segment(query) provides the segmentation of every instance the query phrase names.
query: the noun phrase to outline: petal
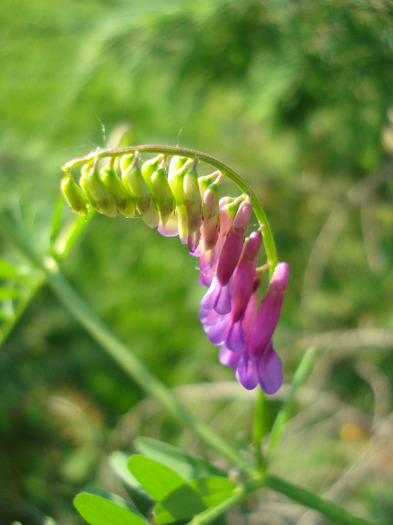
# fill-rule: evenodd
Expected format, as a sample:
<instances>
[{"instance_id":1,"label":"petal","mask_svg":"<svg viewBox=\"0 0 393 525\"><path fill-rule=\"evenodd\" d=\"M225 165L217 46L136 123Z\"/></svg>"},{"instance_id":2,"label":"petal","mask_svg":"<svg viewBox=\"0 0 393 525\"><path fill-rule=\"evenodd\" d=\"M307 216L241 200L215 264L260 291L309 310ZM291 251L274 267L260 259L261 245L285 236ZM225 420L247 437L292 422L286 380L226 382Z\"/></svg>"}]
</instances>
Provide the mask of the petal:
<instances>
[{"instance_id":1,"label":"petal","mask_svg":"<svg viewBox=\"0 0 393 525\"><path fill-rule=\"evenodd\" d=\"M207 309L212 310L215 306L219 295L221 290L221 286L219 284L216 279L213 279L211 284L207 292L206 293L203 297L200 304L203 309Z\"/></svg>"},{"instance_id":2,"label":"petal","mask_svg":"<svg viewBox=\"0 0 393 525\"><path fill-rule=\"evenodd\" d=\"M261 304L250 335L250 357L253 359L261 358L273 335L279 319L283 303L285 290L287 285L289 271L289 267L287 263L278 263L275 269L267 292Z\"/></svg>"},{"instance_id":3,"label":"petal","mask_svg":"<svg viewBox=\"0 0 393 525\"><path fill-rule=\"evenodd\" d=\"M224 345L220 348L219 353L219 360L221 364L225 366L229 366L235 373L236 371L241 355L240 353L234 353L227 349L225 345Z\"/></svg>"},{"instance_id":4,"label":"petal","mask_svg":"<svg viewBox=\"0 0 393 525\"><path fill-rule=\"evenodd\" d=\"M262 389L268 394L274 394L281 387L283 380L281 360L277 353L273 350L272 342L270 342L269 346L260 360L258 366L259 383Z\"/></svg>"},{"instance_id":5,"label":"petal","mask_svg":"<svg viewBox=\"0 0 393 525\"><path fill-rule=\"evenodd\" d=\"M176 213L175 212L163 226L163 224L159 224L157 231L162 235L168 237L177 236L178 234L178 221Z\"/></svg>"},{"instance_id":6,"label":"petal","mask_svg":"<svg viewBox=\"0 0 393 525\"><path fill-rule=\"evenodd\" d=\"M213 310L208 310L201 308L199 312L199 318L204 327L211 326L218 323L218 322L222 321L223 318L224 317Z\"/></svg>"},{"instance_id":7,"label":"petal","mask_svg":"<svg viewBox=\"0 0 393 525\"><path fill-rule=\"evenodd\" d=\"M242 385L242 386L248 390L253 390L257 386L258 382L258 378L257 367L255 363L249 359L246 354L243 354L239 361L238 366L236 372L236 376L238 380Z\"/></svg>"},{"instance_id":8,"label":"petal","mask_svg":"<svg viewBox=\"0 0 393 525\"><path fill-rule=\"evenodd\" d=\"M244 345L245 334L242 328L242 320L232 324L229 328L226 338L225 342L228 349L233 352L240 352Z\"/></svg>"},{"instance_id":9,"label":"petal","mask_svg":"<svg viewBox=\"0 0 393 525\"><path fill-rule=\"evenodd\" d=\"M215 324L203 327L210 342L215 345L221 345L224 343L227 331L228 330L229 318L228 316L224 316L220 321Z\"/></svg>"},{"instance_id":10,"label":"petal","mask_svg":"<svg viewBox=\"0 0 393 525\"><path fill-rule=\"evenodd\" d=\"M214 308L217 313L224 315L230 313L231 309L231 299L230 288L229 284L221 287L220 292L217 298Z\"/></svg>"},{"instance_id":11,"label":"petal","mask_svg":"<svg viewBox=\"0 0 393 525\"><path fill-rule=\"evenodd\" d=\"M198 279L199 284L208 288L209 288L212 282L214 276L214 272L209 272L211 273L201 273Z\"/></svg>"}]
</instances>

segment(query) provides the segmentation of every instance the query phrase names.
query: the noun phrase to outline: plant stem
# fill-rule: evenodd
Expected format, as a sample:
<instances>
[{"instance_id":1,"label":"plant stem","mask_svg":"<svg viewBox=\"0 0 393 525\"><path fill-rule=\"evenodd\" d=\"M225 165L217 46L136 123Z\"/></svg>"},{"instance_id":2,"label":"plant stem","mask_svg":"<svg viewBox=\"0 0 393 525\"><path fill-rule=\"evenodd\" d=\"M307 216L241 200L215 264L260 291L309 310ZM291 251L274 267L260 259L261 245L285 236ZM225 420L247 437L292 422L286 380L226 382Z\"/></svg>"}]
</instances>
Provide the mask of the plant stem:
<instances>
[{"instance_id":1,"label":"plant stem","mask_svg":"<svg viewBox=\"0 0 393 525\"><path fill-rule=\"evenodd\" d=\"M334 503L323 499L316 495L304 489L287 482L275 476L268 474L265 479L266 486L274 490L287 496L293 500L309 508L316 510L335 523L339 525L374 525L367 520L352 515Z\"/></svg>"},{"instance_id":2,"label":"plant stem","mask_svg":"<svg viewBox=\"0 0 393 525\"><path fill-rule=\"evenodd\" d=\"M149 145L139 145L113 149L101 150L91 153L87 156L70 161L63 166L63 170L67 173L71 171L77 166L93 160L98 160L102 158L108 157L112 158L136 152L153 153L166 153L170 155L180 155L192 158L197 158L221 171L240 188L243 192L249 194L255 215L260 225L264 225L262 233L267 259L270 264L269 269L270 278L277 263L277 253L273 235L265 212L255 194L249 186L233 169L214 157L205 153L191 149L171 146Z\"/></svg>"},{"instance_id":3,"label":"plant stem","mask_svg":"<svg viewBox=\"0 0 393 525\"><path fill-rule=\"evenodd\" d=\"M205 525L212 522L212 521L243 500L249 495L265 485L265 480L261 478L259 479L255 479L250 481L243 486L236 487L231 496L216 506L211 508L196 516L187 525Z\"/></svg>"},{"instance_id":4,"label":"plant stem","mask_svg":"<svg viewBox=\"0 0 393 525\"><path fill-rule=\"evenodd\" d=\"M265 425L266 400L264 392L259 388L255 402L254 416L253 437L253 441L255 452L255 459L259 470L262 471L264 468L264 458L262 452L262 440L266 430Z\"/></svg>"}]
</instances>

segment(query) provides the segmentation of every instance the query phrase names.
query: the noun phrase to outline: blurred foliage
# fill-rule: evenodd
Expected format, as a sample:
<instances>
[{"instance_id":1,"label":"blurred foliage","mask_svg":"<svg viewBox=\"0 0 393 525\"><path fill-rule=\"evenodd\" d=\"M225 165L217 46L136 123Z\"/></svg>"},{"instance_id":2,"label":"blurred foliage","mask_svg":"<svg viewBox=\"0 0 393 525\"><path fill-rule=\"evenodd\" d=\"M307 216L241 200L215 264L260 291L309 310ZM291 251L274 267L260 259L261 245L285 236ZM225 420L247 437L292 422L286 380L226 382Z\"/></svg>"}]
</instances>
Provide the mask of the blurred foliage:
<instances>
[{"instance_id":1,"label":"blurred foliage","mask_svg":"<svg viewBox=\"0 0 393 525\"><path fill-rule=\"evenodd\" d=\"M393 255L392 161L393 141L393 9L389 1L200 0L144 0L71 0L54 4L48 0L3 0L0 9L2 86L0 92L0 210L14 210L21 201L31 237L43 253L47 250L53 212L57 203L61 163L106 145L109 131L122 122L131 123L135 143L180 144L211 153L236 169L255 189L267 211L282 260L291 263L292 277L276 342L288 379L307 341L326 351L310 383L313 388L328 390L335 401L353 407L349 415L377 440L376 409L381 420L391 412ZM111 441L116 423L141 400L141 394L66 313L46 289L41 289L3 346L0 356L1 456L0 514L9 522L25 514L24 525L38 522L36 507L65 523L76 522L70 499L83 484L94 479L98 459ZM62 267L78 289L149 367L170 385L230 379L232 374L217 365L216 350L207 343L196 316L201 295L194 261L176 239L164 239L136 220L95 218ZM308 469L301 468L304 483L325 488L353 461L354 454L347 449L331 411L329 428L317 423L310 439ZM391 523L393 512L386 488L393 471L391 460L352 490L353 504ZM1 257L22 269L25 262L0 237ZM152 433L177 440L177 428L161 417ZM224 429L235 409L234 405L214 407ZM243 418L236 439L248 442ZM284 461L298 444L289 438ZM146 424L138 420L134 434L143 433ZM276 403L270 404L267 420L272 419ZM10 276L1 277L9 289Z\"/></svg>"}]
</instances>

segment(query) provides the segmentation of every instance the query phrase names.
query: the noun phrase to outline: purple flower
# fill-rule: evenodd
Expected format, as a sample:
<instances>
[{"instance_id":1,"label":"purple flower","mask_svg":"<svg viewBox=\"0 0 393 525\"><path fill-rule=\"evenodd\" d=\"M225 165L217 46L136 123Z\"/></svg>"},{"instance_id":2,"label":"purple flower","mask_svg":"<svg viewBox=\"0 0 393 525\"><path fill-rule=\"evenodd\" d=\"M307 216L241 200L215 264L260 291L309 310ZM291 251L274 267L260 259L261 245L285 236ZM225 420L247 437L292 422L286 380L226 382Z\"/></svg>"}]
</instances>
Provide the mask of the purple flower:
<instances>
[{"instance_id":1,"label":"purple flower","mask_svg":"<svg viewBox=\"0 0 393 525\"><path fill-rule=\"evenodd\" d=\"M268 394L273 394L279 389L282 383L282 371L281 360L273 348L272 337L278 321L289 276L289 264L280 262L275 269L266 295L258 310L258 299L259 277L254 282L254 287L243 316L237 321L233 323L229 322L225 339L219 353L219 358L221 363L231 367L236 373L237 378L244 388L251 390L258 385ZM215 339L217 342L223 338L224 323L221 327L220 338ZM233 316L232 311L227 317Z\"/></svg>"},{"instance_id":2,"label":"purple flower","mask_svg":"<svg viewBox=\"0 0 393 525\"><path fill-rule=\"evenodd\" d=\"M221 286L225 286L229 281L241 255L245 238L247 228L252 209L252 206L248 197L240 206L236 214L235 218L223 245L218 263L216 275L218 281Z\"/></svg>"},{"instance_id":3,"label":"purple flower","mask_svg":"<svg viewBox=\"0 0 393 525\"><path fill-rule=\"evenodd\" d=\"M250 335L249 348L249 354L251 359L256 360L261 358L267 347L270 342L278 322L283 302L285 289L286 289L289 275L289 264L284 263L278 263L275 269L271 280L268 291L264 298L260 307L252 330Z\"/></svg>"},{"instance_id":4,"label":"purple flower","mask_svg":"<svg viewBox=\"0 0 393 525\"><path fill-rule=\"evenodd\" d=\"M234 272L230 281L230 289L232 297L231 310L232 322L235 323L242 317L252 293L253 289L257 259L262 240L261 232L257 231L251 234L245 246L239 263Z\"/></svg>"}]
</instances>

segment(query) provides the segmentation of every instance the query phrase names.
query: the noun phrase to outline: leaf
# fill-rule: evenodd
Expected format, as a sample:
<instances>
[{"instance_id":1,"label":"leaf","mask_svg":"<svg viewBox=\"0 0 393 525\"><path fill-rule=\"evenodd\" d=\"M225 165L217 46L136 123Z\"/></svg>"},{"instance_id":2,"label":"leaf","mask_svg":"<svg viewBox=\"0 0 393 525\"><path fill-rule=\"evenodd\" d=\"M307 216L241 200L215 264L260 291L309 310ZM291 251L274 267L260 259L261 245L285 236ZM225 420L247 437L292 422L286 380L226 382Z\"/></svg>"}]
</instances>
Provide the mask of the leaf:
<instances>
[{"instance_id":1,"label":"leaf","mask_svg":"<svg viewBox=\"0 0 393 525\"><path fill-rule=\"evenodd\" d=\"M114 495L110 495L111 498L116 500L116 502L98 495L89 493L79 493L74 500L74 505L83 518L92 525L146 525L148 523L141 514L120 498Z\"/></svg>"},{"instance_id":2,"label":"leaf","mask_svg":"<svg viewBox=\"0 0 393 525\"><path fill-rule=\"evenodd\" d=\"M189 482L189 485L197 491L208 508L213 507L217 505L229 497L235 489L237 485L233 482L221 476L212 476L206 477L198 478Z\"/></svg>"},{"instance_id":3,"label":"leaf","mask_svg":"<svg viewBox=\"0 0 393 525\"><path fill-rule=\"evenodd\" d=\"M128 467L131 473L139 482L146 491L149 494L157 501L163 500L166 496L184 484L185 480L169 467L152 459L139 455L132 455L128 463Z\"/></svg>"},{"instance_id":4,"label":"leaf","mask_svg":"<svg viewBox=\"0 0 393 525\"><path fill-rule=\"evenodd\" d=\"M138 480L132 475L128 469L128 462L130 458L130 455L124 452L118 451L114 451L109 456L108 460L111 467L114 472L121 481L136 507L145 515L153 504L151 497L146 492L142 487Z\"/></svg>"},{"instance_id":5,"label":"leaf","mask_svg":"<svg viewBox=\"0 0 393 525\"><path fill-rule=\"evenodd\" d=\"M214 507L229 497L237 486L234 483L220 476L211 476L196 479L191 481L176 489L154 507L153 511L156 523L168 523L193 516L202 512L210 507Z\"/></svg>"},{"instance_id":6,"label":"leaf","mask_svg":"<svg viewBox=\"0 0 393 525\"><path fill-rule=\"evenodd\" d=\"M164 500L156 504L153 510L154 520L157 523L169 523L183 519L186 519L202 512L207 509L207 507L198 492L191 487L189 483L184 483L183 485L177 488L163 499Z\"/></svg>"},{"instance_id":7,"label":"leaf","mask_svg":"<svg viewBox=\"0 0 393 525\"><path fill-rule=\"evenodd\" d=\"M189 480L204 476L226 476L226 472L211 464L206 460L197 456L192 455L176 447L151 438L139 437L134 442L135 448L141 453L171 468L186 480Z\"/></svg>"}]
</instances>

